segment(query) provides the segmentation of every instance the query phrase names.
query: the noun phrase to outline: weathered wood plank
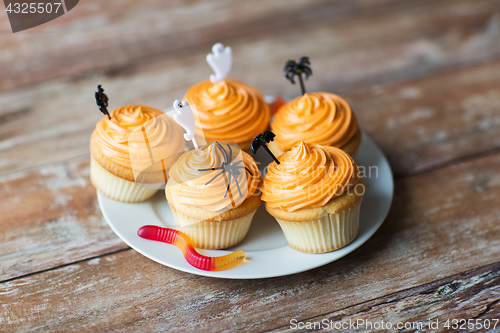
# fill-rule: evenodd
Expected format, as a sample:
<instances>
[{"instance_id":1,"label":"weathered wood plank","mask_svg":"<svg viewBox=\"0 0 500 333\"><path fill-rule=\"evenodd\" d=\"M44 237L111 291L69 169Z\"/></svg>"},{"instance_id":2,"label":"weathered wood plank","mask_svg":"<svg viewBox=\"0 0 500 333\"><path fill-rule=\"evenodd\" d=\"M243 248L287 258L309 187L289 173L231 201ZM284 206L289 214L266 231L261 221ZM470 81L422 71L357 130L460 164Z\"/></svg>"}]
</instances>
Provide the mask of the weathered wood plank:
<instances>
[{"instance_id":1,"label":"weathered wood plank","mask_svg":"<svg viewBox=\"0 0 500 333\"><path fill-rule=\"evenodd\" d=\"M496 62L434 76L427 77L406 83L376 86L368 92L348 97L358 115L362 127L381 147L388 157L396 175L412 174L463 158L500 148L500 74L500 62Z\"/></svg>"},{"instance_id":2,"label":"weathered wood plank","mask_svg":"<svg viewBox=\"0 0 500 333\"><path fill-rule=\"evenodd\" d=\"M267 78L257 86L266 92L281 92L286 95L295 96L299 93L299 87L290 85L275 69L283 67L284 59L296 59L305 54L310 55L314 74L306 83L307 88L312 91L323 90L330 91L346 95L380 84L397 81L404 81L483 61L495 59L500 55L500 2L452 1L403 1L396 4L390 4L367 13L345 20L312 21L306 26L300 26L271 34L258 41L262 49L271 54L265 65L257 63L260 57L258 52L252 52L256 60L249 59L248 66L242 68L252 81L262 77ZM242 45L248 43L243 39Z\"/></svg>"},{"instance_id":3,"label":"weathered wood plank","mask_svg":"<svg viewBox=\"0 0 500 333\"><path fill-rule=\"evenodd\" d=\"M441 1L423 0L401 1L390 0L370 1L274 1L219 2L212 4L202 1L192 1L187 4L155 0L145 1L106 1L90 0L81 3L69 14L28 32L13 34L4 33L0 44L0 69L0 90L62 76L87 73L102 69L114 72L158 60L167 56L179 57L179 53L195 51L202 47L207 50L216 40L243 46L242 52L251 54L254 59L246 63L250 69L250 78L258 78L265 90L285 89L296 94L296 89L290 89L277 72L280 81L269 81L269 73L282 66L286 59L307 53L322 72L327 67L332 74L311 84L312 89L327 88L343 92L387 80L402 79L441 69L495 57L500 54L500 38L497 32L500 18L500 0L447 0ZM8 26L5 15L0 18L0 26ZM259 49L248 42L259 43ZM40 33L47 30L54 33Z\"/></svg>"},{"instance_id":4,"label":"weathered wood plank","mask_svg":"<svg viewBox=\"0 0 500 333\"><path fill-rule=\"evenodd\" d=\"M287 95L296 95L298 89L284 80L281 71L284 60L307 53L313 58L314 68L321 69L307 83L309 90L330 90L348 97L355 95L358 87L421 75L430 71L488 58L500 50L500 35L495 33L498 21L496 1L460 1L449 7L446 2L425 1L418 5L411 1L391 5L390 10L377 2L373 7L358 4L361 9L353 9L344 2L337 7L321 10L315 7L314 13L302 12L310 23L290 29L274 29L267 33L227 39L233 47L235 55L233 78L247 82L268 93L282 92ZM88 139L95 124L100 117L93 100L93 91L98 83L104 83L113 107L129 103L144 103L159 107L169 106L173 100L180 97L190 85L209 76L210 69L203 59L210 47L205 44L186 48L130 66L126 61L122 65L115 56L114 67L104 73L69 79L61 79L0 93L0 175L88 154ZM491 68L479 69L479 74L470 74L473 82L464 84L462 104L473 101L475 95L467 93L468 88L488 103L479 103L480 121L473 117L472 124L462 121L444 141L442 129L413 127L411 141L400 145L394 143L401 141L405 132L397 129L385 130L390 124L407 123L413 120L401 115L407 106L416 109L419 104L446 106L450 101L444 98L429 100L421 93L411 106L406 101L415 90L410 90L386 100L370 95L353 99L353 106L361 112L360 119L366 129L388 152L397 173L409 173L470 153L472 147L496 148L498 142L479 135L485 126L495 135L497 124L493 110L498 99L497 83L493 74L498 71L498 63ZM445 76L443 87L435 84L435 78L419 82L424 90L427 84L452 97L454 77ZM315 15L324 15L330 11L337 13L334 20L315 21ZM372 110L371 101L381 105L381 110ZM384 131L377 131L371 123L378 123ZM466 143L469 138L475 135L474 145ZM466 145L450 152L449 146ZM42 42L46 37L35 36L36 41ZM452 122L446 117L443 122L456 123L456 116ZM89 18L96 14L96 7L92 9ZM376 26L376 29L359 29L367 26ZM0 81L8 79L4 71ZM413 147L419 150L414 154L409 152ZM326 69L333 74L325 77ZM397 90L397 84L387 88ZM395 111L392 105L401 105ZM124 28L120 18L118 26ZM350 13L345 18L340 13ZM30 50L33 55L41 52ZM438 108L437 117L443 112ZM32 71L24 71L23 77ZM112 39L120 39L113 34Z\"/></svg>"},{"instance_id":5,"label":"weathered wood plank","mask_svg":"<svg viewBox=\"0 0 500 333\"><path fill-rule=\"evenodd\" d=\"M110 1L96 6L96 0L89 0L78 4L75 21L69 14L39 29L62 29L68 34L3 34L0 43L0 163L0 175L28 168L32 170L0 177L0 280L10 280L0 284L0 327L7 330L78 331L113 330L144 331L175 329L188 331L250 328L259 331L287 325L292 317L303 321L329 312L328 318L377 316L387 314L395 305L404 310L394 313L393 319L424 318L425 313L445 314L451 312L484 318L498 314L498 275L481 270L429 289L409 289L466 270L498 261L500 246L497 200L500 190L500 154L495 154L397 181L395 206L379 232L367 244L348 257L321 268L293 276L259 281L224 281L192 276L159 265L130 250L70 265L71 263L127 248L106 225L98 209L93 189L88 180L88 138L99 116L92 97L96 84L103 83L114 107L128 103L145 103L160 107L168 106L193 83L208 77L210 70L203 60L212 43L220 40L234 47L235 59L232 78L243 80L266 92L296 95L297 89L282 78L281 68L285 59L310 55L316 75L307 82L308 90L329 90L346 96L358 113L363 128L385 149L398 175L415 174L454 161L499 149L499 102L500 44L500 1L400 1L278 2L244 2L217 6L194 0L188 6L160 1ZM73 162L39 166L81 156ZM431 74L427 77L402 84L393 83ZM412 313L407 305L413 301L419 304ZM5 14L0 13L0 27L5 27Z\"/></svg>"},{"instance_id":6,"label":"weathered wood plank","mask_svg":"<svg viewBox=\"0 0 500 333\"><path fill-rule=\"evenodd\" d=\"M89 180L89 163L87 157L83 160L44 166L30 172L23 172L6 176L0 178L0 223L2 232L0 234L0 280L8 279L103 254L123 249L127 247L110 229L102 216L96 198L96 193Z\"/></svg>"},{"instance_id":7,"label":"weathered wood plank","mask_svg":"<svg viewBox=\"0 0 500 333\"><path fill-rule=\"evenodd\" d=\"M376 299L328 314L308 319L301 324L295 323L273 331L280 332L291 332L298 331L300 327L315 327L345 332L358 332L365 329L374 330L377 326L386 329L392 327L395 331L399 326L413 332L440 331L459 331L463 332L492 331L500 329L500 262L467 272L466 272L390 295Z\"/></svg>"},{"instance_id":8,"label":"weathered wood plank","mask_svg":"<svg viewBox=\"0 0 500 333\"><path fill-rule=\"evenodd\" d=\"M263 0L236 2L227 0L210 2L199 0L186 2L176 1L144 0L139 2L131 0L112 0L104 2L96 0L82 1L69 13L53 21L27 31L11 34L6 12L0 12L0 28L2 32L0 43L0 50L7 50L0 53L0 71L2 75L0 82L0 89L5 89L62 76L103 69L113 66L125 66L142 58L160 55L205 44L207 46L221 40L234 36L235 32L240 35L295 25L307 22L312 18L324 19L351 16L356 13L395 0L368 1L364 0L350 1L345 0L330 4L326 0L302 1L290 1L280 0L271 2Z\"/></svg>"},{"instance_id":9,"label":"weathered wood plank","mask_svg":"<svg viewBox=\"0 0 500 333\"><path fill-rule=\"evenodd\" d=\"M397 175L415 173L462 157L500 148L500 116L497 111L500 107L500 60L446 73L426 77L401 84L378 85L368 92L345 94L357 113L362 127L383 149L388 156ZM2 174L89 154L89 137L96 123L102 116L96 108L92 93L98 83L104 83L112 108L129 103L145 103L161 108L171 105L172 100L182 97L185 89L192 81L184 75L190 66L197 68L208 67L196 61L204 57L199 53L195 55L188 55L182 60L172 58L131 73L112 78L100 76L74 81L53 81L37 88L36 94L31 88L18 89L10 93L0 93L0 104L5 106L0 112L0 154L0 174ZM150 86L150 90L139 88ZM207 76L210 70L205 68Z\"/></svg>"},{"instance_id":10,"label":"weathered wood plank","mask_svg":"<svg viewBox=\"0 0 500 333\"><path fill-rule=\"evenodd\" d=\"M292 317L300 320L314 317L424 284L471 269L497 262L500 249L500 226L497 219L500 214L497 199L500 194L500 153L440 169L397 180L393 208L379 231L363 246L348 256L323 267L308 272L280 278L250 281L210 279L179 272L155 263L131 250L49 271L0 284L0 318L8 329L18 329L66 331L118 330L135 331L175 330L192 331L198 329L217 331L225 329L236 330L240 329L265 330L287 325Z\"/></svg>"},{"instance_id":11,"label":"weathered wood plank","mask_svg":"<svg viewBox=\"0 0 500 333\"><path fill-rule=\"evenodd\" d=\"M314 62L314 68L322 69L307 83L311 90L330 90L351 95L357 82L370 85L396 73L408 73L408 68L414 75L441 66L448 66L478 59L500 50L499 38L494 32L498 16L495 12L497 2L473 1L462 1L448 7L445 2L426 1L421 5L395 5L389 10L365 10L362 15L344 21L341 15L328 22L318 21L303 13L312 23L291 29L272 30L262 38L251 37L231 39L235 55L233 78L245 81L259 88L265 93L281 92L291 95L297 94L297 87L289 85L280 73L284 60L301 55L306 50ZM210 69L203 59L210 45L203 45L167 54L165 58L142 62L134 66L120 65L118 56L113 57L116 67L105 74L85 76L75 79L63 79L0 93L0 154L0 175L88 154L88 138L100 115L96 110L92 94L97 83L102 83L107 87L112 107L130 103L145 103L160 107L170 106L173 100L180 97L190 85L209 76ZM377 133L373 133L376 139L385 148L394 144L394 137L389 138L389 143ZM412 15L401 18L401 11L408 10L410 6ZM358 29L373 24L377 29ZM433 58L431 49L443 56ZM368 122L364 121L369 131L375 132ZM4 70L0 81L9 77ZM75 64L83 62L76 58L70 61ZM457 32L464 28L464 33L457 38ZM47 37L33 36L41 42ZM333 75L324 76L325 68ZM476 82L482 84L481 78L476 75ZM30 49L30 54L39 54L36 50ZM418 163L412 160L406 168ZM125 23L118 19L120 29ZM401 74L400 79L407 78L408 74ZM316 9L322 15L329 12ZM398 162L398 154L391 159ZM376 45L378 54L371 49ZM448 25L443 26L444 17ZM395 171L405 173L407 169ZM335 12L337 7L328 8ZM393 114L386 114L388 120ZM18 68L10 64L8 68ZM23 71L27 75L32 71Z\"/></svg>"}]
</instances>

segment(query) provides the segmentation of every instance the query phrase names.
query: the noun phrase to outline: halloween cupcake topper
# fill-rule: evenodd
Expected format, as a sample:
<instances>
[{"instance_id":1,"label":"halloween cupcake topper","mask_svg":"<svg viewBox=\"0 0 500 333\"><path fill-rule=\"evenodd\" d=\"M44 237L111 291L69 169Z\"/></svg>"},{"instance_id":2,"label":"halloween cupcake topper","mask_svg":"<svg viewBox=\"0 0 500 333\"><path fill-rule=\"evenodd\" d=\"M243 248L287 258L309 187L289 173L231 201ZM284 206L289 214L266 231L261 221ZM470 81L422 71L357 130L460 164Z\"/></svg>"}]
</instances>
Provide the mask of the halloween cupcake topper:
<instances>
[{"instance_id":1,"label":"halloween cupcake topper","mask_svg":"<svg viewBox=\"0 0 500 333\"><path fill-rule=\"evenodd\" d=\"M284 69L285 73L285 77L293 84L295 84L294 77L296 75L298 75L301 87L302 93L303 94L307 93L306 92L302 76L302 74L305 74L305 79L308 79L309 76L312 75L312 71L310 67L310 62L308 56L303 56L297 63L293 60L289 60L285 65Z\"/></svg>"},{"instance_id":2,"label":"halloween cupcake topper","mask_svg":"<svg viewBox=\"0 0 500 333\"><path fill-rule=\"evenodd\" d=\"M95 92L95 95L96 103L99 109L103 114L108 116L109 120L111 117L107 109L108 105L108 98L106 94L104 92L104 88L103 90L102 85L98 85L97 88L97 92Z\"/></svg>"},{"instance_id":3,"label":"halloween cupcake topper","mask_svg":"<svg viewBox=\"0 0 500 333\"><path fill-rule=\"evenodd\" d=\"M181 126L186 130L184 137L186 141L192 141L193 144L196 150L198 150L198 145L195 138L195 120L192 108L187 101L180 102L180 100L174 100L173 107L176 112L173 116L173 119Z\"/></svg>"},{"instance_id":4,"label":"halloween cupcake topper","mask_svg":"<svg viewBox=\"0 0 500 333\"><path fill-rule=\"evenodd\" d=\"M228 193L230 188L231 181L233 178L237 187L240 197L243 198L243 195L239 186L237 178L241 173L247 171L253 178L253 175L249 169L243 164L243 159L239 159L239 160L233 163L233 155L231 146L228 143L227 145L229 152L229 156L225 149L218 142L214 142L222 152L224 157L224 162L222 162L220 167L217 167L205 169L198 169L198 171L203 171L222 170L211 179L204 184L208 185L218 177L224 174L228 176L227 188L225 192L224 197L226 197Z\"/></svg>"},{"instance_id":5,"label":"halloween cupcake topper","mask_svg":"<svg viewBox=\"0 0 500 333\"><path fill-rule=\"evenodd\" d=\"M215 83L220 82L224 80L230 72L232 63L232 51L230 47L225 47L220 43L216 43L212 48L212 52L206 56L206 60L213 70L214 70L215 74L210 75L210 82Z\"/></svg>"},{"instance_id":6,"label":"halloween cupcake topper","mask_svg":"<svg viewBox=\"0 0 500 333\"><path fill-rule=\"evenodd\" d=\"M265 131L263 134L261 133L255 137L253 142L251 144L251 149L254 154L256 154L257 150L262 146L264 148L277 164L281 164L278 160L272 153L267 146L267 144L274 140L275 135L273 132L269 131Z\"/></svg>"}]
</instances>

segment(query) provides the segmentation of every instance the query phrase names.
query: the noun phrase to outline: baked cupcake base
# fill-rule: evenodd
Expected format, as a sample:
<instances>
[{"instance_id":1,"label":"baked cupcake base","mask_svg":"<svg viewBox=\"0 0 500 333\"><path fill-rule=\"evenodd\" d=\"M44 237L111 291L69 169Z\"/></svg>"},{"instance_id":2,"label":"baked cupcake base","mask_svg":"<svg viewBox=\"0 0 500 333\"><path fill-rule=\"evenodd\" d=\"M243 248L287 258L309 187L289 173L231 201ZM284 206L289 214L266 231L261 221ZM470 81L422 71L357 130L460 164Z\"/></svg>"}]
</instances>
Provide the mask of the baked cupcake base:
<instances>
[{"instance_id":1,"label":"baked cupcake base","mask_svg":"<svg viewBox=\"0 0 500 333\"><path fill-rule=\"evenodd\" d=\"M212 212L199 207L191 206L177 201L172 195L167 184L165 191L166 197L174 216L177 228L189 236L195 247L205 249L221 249L230 247L242 241L248 232L251 222L256 211L262 202L259 195L249 196L242 204L235 208L222 212Z\"/></svg>"},{"instance_id":2,"label":"baked cupcake base","mask_svg":"<svg viewBox=\"0 0 500 333\"><path fill-rule=\"evenodd\" d=\"M90 170L90 178L93 186L106 196L114 200L130 203L141 202L146 200L153 196L157 192L157 188L143 188L135 183L121 178L114 175L108 171L98 163L91 153Z\"/></svg>"},{"instance_id":3,"label":"baked cupcake base","mask_svg":"<svg viewBox=\"0 0 500 333\"><path fill-rule=\"evenodd\" d=\"M247 215L240 218L218 222L202 221L196 220L179 213L172 209L176 223L178 229L190 237L195 247L205 249L221 249L230 247L242 241L246 235L251 224L255 211Z\"/></svg>"},{"instance_id":4,"label":"baked cupcake base","mask_svg":"<svg viewBox=\"0 0 500 333\"><path fill-rule=\"evenodd\" d=\"M132 169L115 163L105 156L99 147L95 130L91 137L90 143L91 157L91 172L90 176L92 184L97 189L106 196L112 199L123 202L132 203L145 201L154 195L158 190L164 186L168 169L154 172L144 172L140 173L140 182L137 183Z\"/></svg>"},{"instance_id":5,"label":"baked cupcake base","mask_svg":"<svg viewBox=\"0 0 500 333\"><path fill-rule=\"evenodd\" d=\"M299 251L307 253L324 253L336 250L346 246L356 238L359 230L359 217L360 205L358 205L337 214L327 214L316 220L305 222L292 222L283 220L276 218L285 235L289 246Z\"/></svg>"},{"instance_id":6,"label":"baked cupcake base","mask_svg":"<svg viewBox=\"0 0 500 333\"><path fill-rule=\"evenodd\" d=\"M321 253L330 252L346 246L355 239L359 231L359 222L360 208L366 187L366 182L364 178L360 178L358 183L347 192L330 200L326 205L316 208L308 208L302 209L292 212L287 212L279 208L274 208L270 207L266 203L266 210L276 219L283 231L290 247L302 252L309 253Z\"/></svg>"}]
</instances>

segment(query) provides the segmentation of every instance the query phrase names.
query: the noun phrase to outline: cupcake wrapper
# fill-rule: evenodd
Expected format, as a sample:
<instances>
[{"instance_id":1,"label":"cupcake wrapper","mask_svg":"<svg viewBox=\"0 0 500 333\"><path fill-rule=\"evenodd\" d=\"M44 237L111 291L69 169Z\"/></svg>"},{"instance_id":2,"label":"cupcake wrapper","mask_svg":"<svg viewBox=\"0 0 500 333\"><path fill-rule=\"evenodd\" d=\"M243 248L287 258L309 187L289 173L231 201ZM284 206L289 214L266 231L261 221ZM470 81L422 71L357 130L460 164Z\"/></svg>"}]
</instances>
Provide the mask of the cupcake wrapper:
<instances>
[{"instance_id":1,"label":"cupcake wrapper","mask_svg":"<svg viewBox=\"0 0 500 333\"><path fill-rule=\"evenodd\" d=\"M91 154L90 173L91 183L102 193L106 196L114 200L130 203L146 201L156 193L157 189L144 188L137 185L133 182L120 178L112 174L101 166Z\"/></svg>"},{"instance_id":2,"label":"cupcake wrapper","mask_svg":"<svg viewBox=\"0 0 500 333\"><path fill-rule=\"evenodd\" d=\"M179 213L172 209L178 229L189 236L195 247L203 249L221 249L230 247L242 241L246 235L248 231L254 215L255 211L241 218L226 221L216 222L210 222L202 221L191 218Z\"/></svg>"},{"instance_id":3,"label":"cupcake wrapper","mask_svg":"<svg viewBox=\"0 0 500 333\"><path fill-rule=\"evenodd\" d=\"M328 214L317 220L302 222L295 222L287 221L276 218L285 235L289 246L299 251L307 253L321 253L330 252L346 246L356 238L359 230L359 221L360 204L337 214Z\"/></svg>"}]
</instances>

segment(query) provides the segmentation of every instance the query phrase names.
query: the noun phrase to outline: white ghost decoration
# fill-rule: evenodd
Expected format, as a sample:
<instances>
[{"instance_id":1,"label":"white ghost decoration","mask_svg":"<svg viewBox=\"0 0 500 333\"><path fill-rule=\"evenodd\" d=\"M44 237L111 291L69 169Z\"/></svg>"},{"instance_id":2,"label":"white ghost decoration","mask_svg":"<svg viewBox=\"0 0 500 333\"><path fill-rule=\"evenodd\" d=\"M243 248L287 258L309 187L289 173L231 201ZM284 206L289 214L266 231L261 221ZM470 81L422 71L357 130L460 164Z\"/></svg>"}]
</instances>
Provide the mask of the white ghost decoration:
<instances>
[{"instance_id":1,"label":"white ghost decoration","mask_svg":"<svg viewBox=\"0 0 500 333\"><path fill-rule=\"evenodd\" d=\"M174 122L175 121L186 130L184 137L186 141L192 141L194 146L197 151L198 147L195 137L195 120L193 112L190 106L187 101L180 102L180 100L174 100L173 107L176 112L173 115Z\"/></svg>"},{"instance_id":2,"label":"white ghost decoration","mask_svg":"<svg viewBox=\"0 0 500 333\"><path fill-rule=\"evenodd\" d=\"M210 81L213 83L221 82L226 78L230 71L232 64L232 51L230 47L225 47L220 43L216 43L212 48L213 55L212 52L205 57L208 63L214 71L216 73L210 75Z\"/></svg>"}]
</instances>

